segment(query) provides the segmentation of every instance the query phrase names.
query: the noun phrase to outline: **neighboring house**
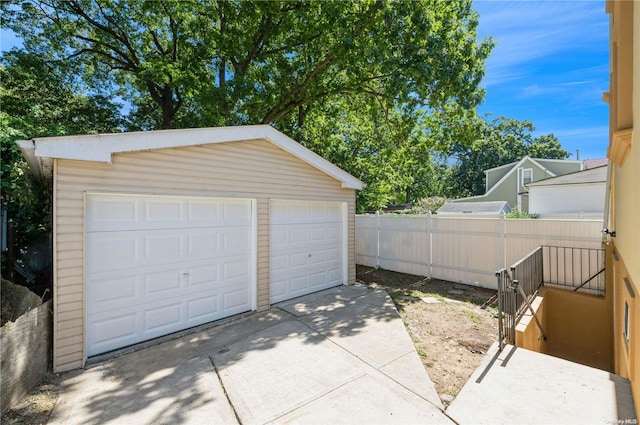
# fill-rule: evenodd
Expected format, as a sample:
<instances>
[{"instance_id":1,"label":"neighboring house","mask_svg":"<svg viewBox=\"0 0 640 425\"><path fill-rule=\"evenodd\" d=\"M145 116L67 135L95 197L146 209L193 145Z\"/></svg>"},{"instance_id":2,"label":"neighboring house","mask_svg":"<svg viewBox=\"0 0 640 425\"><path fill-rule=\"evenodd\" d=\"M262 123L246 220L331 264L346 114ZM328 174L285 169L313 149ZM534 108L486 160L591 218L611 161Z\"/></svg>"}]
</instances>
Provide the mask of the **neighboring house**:
<instances>
[{"instance_id":1,"label":"neighboring house","mask_svg":"<svg viewBox=\"0 0 640 425\"><path fill-rule=\"evenodd\" d=\"M607 166L588 169L545 179L528 184L527 188L529 192L529 212L537 214L541 218L603 218L607 173Z\"/></svg>"},{"instance_id":2,"label":"neighboring house","mask_svg":"<svg viewBox=\"0 0 640 425\"><path fill-rule=\"evenodd\" d=\"M466 215L470 214L477 215L498 215L507 213L511 211L510 207L506 201L492 201L490 202L447 202L437 210L437 214L442 215Z\"/></svg>"},{"instance_id":3,"label":"neighboring house","mask_svg":"<svg viewBox=\"0 0 640 425\"><path fill-rule=\"evenodd\" d=\"M607 166L609 161L608 158L598 158L596 159L587 159L583 161L583 169L586 170L600 167Z\"/></svg>"},{"instance_id":4,"label":"neighboring house","mask_svg":"<svg viewBox=\"0 0 640 425\"><path fill-rule=\"evenodd\" d=\"M531 158L526 155L522 160L483 171L486 177L486 194L451 200L449 202L473 202L506 201L512 209L517 209L524 212L529 212L528 203L528 194L526 184L544 179L582 170L582 161Z\"/></svg>"},{"instance_id":5,"label":"neighboring house","mask_svg":"<svg viewBox=\"0 0 640 425\"><path fill-rule=\"evenodd\" d=\"M633 128L640 126L640 3L633 1L606 1L606 10L610 15L610 59L611 75L609 92L603 96L609 102L610 120L609 145L607 155L610 161L609 195L605 221L605 226L612 232L607 250L607 279L613 288L614 342L614 357L615 373L630 380L636 409L640 408L640 128Z\"/></svg>"},{"instance_id":6,"label":"neighboring house","mask_svg":"<svg viewBox=\"0 0 640 425\"><path fill-rule=\"evenodd\" d=\"M53 183L53 369L57 372L84 366L86 358L247 311L268 309L271 304L355 280L354 234L355 190L363 188L363 183L268 125L175 130L43 138L17 142L34 173Z\"/></svg>"}]
</instances>

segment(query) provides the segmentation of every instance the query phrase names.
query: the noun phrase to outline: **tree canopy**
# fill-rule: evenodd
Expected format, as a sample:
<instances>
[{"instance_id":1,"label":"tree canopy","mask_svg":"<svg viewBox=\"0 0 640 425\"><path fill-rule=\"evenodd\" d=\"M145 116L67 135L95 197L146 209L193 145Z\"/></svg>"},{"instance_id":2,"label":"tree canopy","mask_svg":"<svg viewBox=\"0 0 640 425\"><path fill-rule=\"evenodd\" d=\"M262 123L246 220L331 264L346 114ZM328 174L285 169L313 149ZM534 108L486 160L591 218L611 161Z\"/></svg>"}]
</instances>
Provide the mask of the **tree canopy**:
<instances>
[{"instance_id":1,"label":"tree canopy","mask_svg":"<svg viewBox=\"0 0 640 425\"><path fill-rule=\"evenodd\" d=\"M400 105L442 110L446 104L471 110L483 99L483 90L478 86L484 73L484 62L492 46L491 40L476 41L477 13L472 9L470 0L453 1L423 0L409 2L375 1L348 2L344 1L300 2L272 1L193 1L59 0L35 0L15 9L7 8L8 26L23 37L26 48L75 65L75 71L94 89L110 88L133 104L134 124L145 129L266 123L302 126L310 110L327 98L366 94L369 103L378 102L390 108Z\"/></svg>"},{"instance_id":2,"label":"tree canopy","mask_svg":"<svg viewBox=\"0 0 640 425\"><path fill-rule=\"evenodd\" d=\"M485 193L485 177L483 171L492 168L520 160L527 155L533 158L556 159L567 159L571 153L563 149L558 139L552 134L534 137L535 128L532 122L514 119L502 116L490 121L482 121L480 135L471 145L460 143L454 143L450 149L450 155L455 161L451 168L451 176L449 180L449 186L445 191L448 197L458 197L478 195Z\"/></svg>"},{"instance_id":3,"label":"tree canopy","mask_svg":"<svg viewBox=\"0 0 640 425\"><path fill-rule=\"evenodd\" d=\"M439 188L424 189L428 183L443 181L429 177L442 168L431 160L455 141L463 143L473 138L469 129L475 126L475 107L483 100L484 90L479 86L493 41L477 39L478 16L469 0L452 1L426 0L399 2L385 0L351 1L217 1L35 0L4 8L4 24L23 38L25 49L73 75L74 84L83 85L95 99L122 99L126 105L126 123L120 129L140 130L269 123L367 183L367 188L358 195L359 210L380 208L387 203L407 201Z\"/></svg>"},{"instance_id":4,"label":"tree canopy","mask_svg":"<svg viewBox=\"0 0 640 425\"><path fill-rule=\"evenodd\" d=\"M0 142L2 162L0 169L0 201L12 223L15 231L14 237L16 252L22 253L37 241L47 240L50 232L50 217L51 195L50 188L33 178L15 140L58 135L118 131L122 124L117 107L101 95L82 95L67 72L48 63L40 56L13 50L3 55L0 65L0 96L2 103L0 114Z\"/></svg>"}]
</instances>

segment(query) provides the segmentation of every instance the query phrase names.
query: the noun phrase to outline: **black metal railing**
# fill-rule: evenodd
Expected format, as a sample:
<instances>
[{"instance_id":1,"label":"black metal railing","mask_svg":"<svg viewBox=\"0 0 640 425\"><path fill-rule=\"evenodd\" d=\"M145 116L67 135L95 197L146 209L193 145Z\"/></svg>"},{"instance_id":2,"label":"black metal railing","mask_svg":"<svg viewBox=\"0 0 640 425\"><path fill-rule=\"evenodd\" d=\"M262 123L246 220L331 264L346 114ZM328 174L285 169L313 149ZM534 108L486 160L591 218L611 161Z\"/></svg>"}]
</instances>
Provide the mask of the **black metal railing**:
<instances>
[{"instance_id":1,"label":"black metal railing","mask_svg":"<svg viewBox=\"0 0 640 425\"><path fill-rule=\"evenodd\" d=\"M545 285L569 289L600 296L605 296L605 249L560 247L554 246L543 246L544 281Z\"/></svg>"},{"instance_id":2,"label":"black metal railing","mask_svg":"<svg viewBox=\"0 0 640 425\"><path fill-rule=\"evenodd\" d=\"M502 350L506 342L513 344L515 340L515 325L516 299L513 295L512 286L512 281L511 277L506 269L502 269L496 272L498 291L498 300L499 344L499 349Z\"/></svg>"},{"instance_id":3,"label":"black metal railing","mask_svg":"<svg viewBox=\"0 0 640 425\"><path fill-rule=\"evenodd\" d=\"M517 281L529 301L533 298L543 284L543 248L539 247L511 266L511 276L513 281ZM515 291L516 303L516 319L517 321L526 309L526 304L520 291Z\"/></svg>"},{"instance_id":4,"label":"black metal railing","mask_svg":"<svg viewBox=\"0 0 640 425\"><path fill-rule=\"evenodd\" d=\"M499 329L499 344L501 350L506 342L515 344L515 327L522 316L529 307L531 302L542 286L546 285L566 289L570 289L600 296L605 296L605 275L604 250L589 248L573 248L549 246L540 246L511 266L509 271L502 269L496 272L498 291ZM538 323L544 336L544 331L539 321Z\"/></svg>"}]
</instances>

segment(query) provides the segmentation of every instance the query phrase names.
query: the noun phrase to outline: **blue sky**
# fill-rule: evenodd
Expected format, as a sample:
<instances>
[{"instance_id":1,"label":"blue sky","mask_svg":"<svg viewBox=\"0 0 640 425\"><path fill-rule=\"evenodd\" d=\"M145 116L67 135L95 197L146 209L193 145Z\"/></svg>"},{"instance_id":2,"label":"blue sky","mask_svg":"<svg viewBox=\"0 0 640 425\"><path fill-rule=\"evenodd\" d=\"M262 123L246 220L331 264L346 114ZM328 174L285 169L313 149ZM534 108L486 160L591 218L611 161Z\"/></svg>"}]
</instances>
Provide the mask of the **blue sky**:
<instances>
[{"instance_id":1,"label":"blue sky","mask_svg":"<svg viewBox=\"0 0 640 425\"><path fill-rule=\"evenodd\" d=\"M486 63L486 74L482 84L486 90L485 102L480 108L481 113L490 113L495 117L502 115L523 120L531 120L536 128L536 135L553 133L572 154L571 159L575 159L576 149L580 149L580 159L605 157L608 143L608 107L602 100L602 93L608 90L609 59L608 46L608 16L604 11L604 0L560 1L555 0L537 1L508 1L474 0L473 6L480 14L479 37L492 36L497 43ZM0 43L2 52L21 42L11 33L2 29Z\"/></svg>"},{"instance_id":2,"label":"blue sky","mask_svg":"<svg viewBox=\"0 0 640 425\"><path fill-rule=\"evenodd\" d=\"M571 159L575 159L576 149L580 149L580 159L605 157L608 143L608 105L602 101L602 93L609 89L608 16L604 11L604 1L502 1L474 0L473 5L480 14L479 37L492 36L497 43L486 63L486 74L482 84L486 90L485 102L479 112L533 121L537 135L552 133L559 139L564 148L572 152Z\"/></svg>"}]
</instances>

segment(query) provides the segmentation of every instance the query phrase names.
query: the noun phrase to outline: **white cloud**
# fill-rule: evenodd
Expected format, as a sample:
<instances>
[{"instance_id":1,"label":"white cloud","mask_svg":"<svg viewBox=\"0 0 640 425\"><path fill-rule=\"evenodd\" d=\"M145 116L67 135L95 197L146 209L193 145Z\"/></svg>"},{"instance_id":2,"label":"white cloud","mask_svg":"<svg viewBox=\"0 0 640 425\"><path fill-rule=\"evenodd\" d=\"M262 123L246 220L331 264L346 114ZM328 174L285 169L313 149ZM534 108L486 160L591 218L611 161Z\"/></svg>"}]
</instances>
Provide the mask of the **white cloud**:
<instances>
[{"instance_id":1,"label":"white cloud","mask_svg":"<svg viewBox=\"0 0 640 425\"><path fill-rule=\"evenodd\" d=\"M589 138L601 136L607 140L609 131L608 126L590 126L592 127L571 128L558 130L553 132L555 136L559 138L578 137L589 137Z\"/></svg>"}]
</instances>

